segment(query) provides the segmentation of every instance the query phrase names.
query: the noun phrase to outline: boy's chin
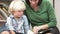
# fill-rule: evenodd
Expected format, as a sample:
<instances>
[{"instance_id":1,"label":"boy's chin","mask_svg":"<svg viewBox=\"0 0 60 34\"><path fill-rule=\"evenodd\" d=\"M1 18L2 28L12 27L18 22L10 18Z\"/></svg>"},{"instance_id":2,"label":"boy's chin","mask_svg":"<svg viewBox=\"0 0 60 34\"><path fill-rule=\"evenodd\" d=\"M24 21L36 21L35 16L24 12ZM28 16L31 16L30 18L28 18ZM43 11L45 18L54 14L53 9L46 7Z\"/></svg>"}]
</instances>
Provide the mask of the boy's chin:
<instances>
[{"instance_id":1,"label":"boy's chin","mask_svg":"<svg viewBox=\"0 0 60 34\"><path fill-rule=\"evenodd\" d=\"M17 16L19 18L23 16Z\"/></svg>"},{"instance_id":2,"label":"boy's chin","mask_svg":"<svg viewBox=\"0 0 60 34\"><path fill-rule=\"evenodd\" d=\"M18 18L20 18L19 16Z\"/></svg>"},{"instance_id":3,"label":"boy's chin","mask_svg":"<svg viewBox=\"0 0 60 34\"><path fill-rule=\"evenodd\" d=\"M18 16L19 19L21 16Z\"/></svg>"}]
</instances>

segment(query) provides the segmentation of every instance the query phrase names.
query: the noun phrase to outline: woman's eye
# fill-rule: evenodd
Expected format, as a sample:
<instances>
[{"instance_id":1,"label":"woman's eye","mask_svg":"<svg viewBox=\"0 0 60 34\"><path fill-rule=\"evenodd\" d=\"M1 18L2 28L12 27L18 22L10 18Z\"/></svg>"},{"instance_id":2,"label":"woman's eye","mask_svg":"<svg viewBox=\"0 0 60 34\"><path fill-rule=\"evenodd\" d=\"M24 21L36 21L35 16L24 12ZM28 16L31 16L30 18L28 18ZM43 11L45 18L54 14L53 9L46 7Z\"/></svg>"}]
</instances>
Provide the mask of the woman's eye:
<instances>
[{"instance_id":1,"label":"woman's eye","mask_svg":"<svg viewBox=\"0 0 60 34\"><path fill-rule=\"evenodd\" d=\"M34 0L36 1L38 0Z\"/></svg>"},{"instance_id":2,"label":"woman's eye","mask_svg":"<svg viewBox=\"0 0 60 34\"><path fill-rule=\"evenodd\" d=\"M31 1L33 0L29 0Z\"/></svg>"}]
</instances>

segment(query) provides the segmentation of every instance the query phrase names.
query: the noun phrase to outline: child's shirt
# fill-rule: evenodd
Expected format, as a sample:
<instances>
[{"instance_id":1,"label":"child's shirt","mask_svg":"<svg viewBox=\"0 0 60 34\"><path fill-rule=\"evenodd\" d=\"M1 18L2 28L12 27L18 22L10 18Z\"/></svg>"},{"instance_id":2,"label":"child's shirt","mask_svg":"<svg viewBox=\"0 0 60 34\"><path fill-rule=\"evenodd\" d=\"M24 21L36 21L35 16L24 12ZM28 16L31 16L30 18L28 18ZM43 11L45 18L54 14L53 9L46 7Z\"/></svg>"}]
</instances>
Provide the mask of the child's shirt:
<instances>
[{"instance_id":1,"label":"child's shirt","mask_svg":"<svg viewBox=\"0 0 60 34\"><path fill-rule=\"evenodd\" d=\"M11 15L7 18L7 22L6 25L8 29L8 30L12 30L18 33L21 33L26 34L29 29L30 29L28 23L27 17L24 15L23 16L18 19L20 20L16 20L13 15Z\"/></svg>"}]
</instances>

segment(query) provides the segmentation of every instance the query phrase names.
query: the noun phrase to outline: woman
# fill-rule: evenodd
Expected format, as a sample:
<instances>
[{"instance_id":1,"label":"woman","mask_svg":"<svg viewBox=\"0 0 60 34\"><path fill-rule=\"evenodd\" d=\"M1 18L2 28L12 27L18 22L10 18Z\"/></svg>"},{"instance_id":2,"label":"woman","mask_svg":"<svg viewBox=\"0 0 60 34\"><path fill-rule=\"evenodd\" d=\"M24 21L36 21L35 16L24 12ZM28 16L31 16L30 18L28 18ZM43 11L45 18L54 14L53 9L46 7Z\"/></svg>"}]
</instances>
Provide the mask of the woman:
<instances>
[{"instance_id":1,"label":"woman","mask_svg":"<svg viewBox=\"0 0 60 34\"><path fill-rule=\"evenodd\" d=\"M27 7L25 14L26 14L28 18L30 23L31 23L33 29L32 29L34 33L35 34L39 33L37 32L41 30L45 30L52 29L47 32L44 33L47 34L59 34L59 32L56 26L57 23L56 20L54 12L54 8L52 6L49 1L45 0L26 0L26 9Z\"/></svg>"}]
</instances>

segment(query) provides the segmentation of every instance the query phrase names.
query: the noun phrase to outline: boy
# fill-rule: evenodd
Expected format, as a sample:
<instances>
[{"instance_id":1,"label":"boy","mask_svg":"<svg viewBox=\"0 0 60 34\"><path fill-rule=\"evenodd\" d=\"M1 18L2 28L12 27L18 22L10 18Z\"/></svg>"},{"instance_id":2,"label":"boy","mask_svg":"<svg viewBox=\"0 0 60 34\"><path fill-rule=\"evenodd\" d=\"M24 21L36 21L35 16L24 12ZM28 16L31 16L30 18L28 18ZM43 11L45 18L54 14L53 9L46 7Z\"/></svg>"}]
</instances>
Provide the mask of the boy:
<instances>
[{"instance_id":1,"label":"boy","mask_svg":"<svg viewBox=\"0 0 60 34\"><path fill-rule=\"evenodd\" d=\"M24 2L18 0L16 1L12 1L9 7L9 11L11 15L7 18L7 23L6 24L8 31L3 32L2 34L27 34L27 33L29 29L28 21L26 16L23 14L25 9L26 9Z\"/></svg>"}]
</instances>

